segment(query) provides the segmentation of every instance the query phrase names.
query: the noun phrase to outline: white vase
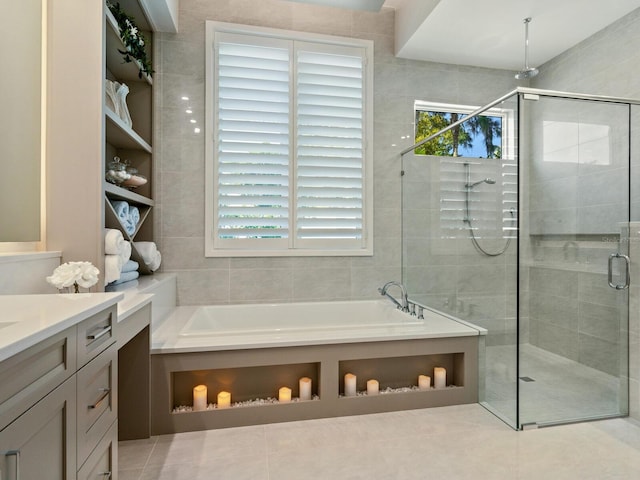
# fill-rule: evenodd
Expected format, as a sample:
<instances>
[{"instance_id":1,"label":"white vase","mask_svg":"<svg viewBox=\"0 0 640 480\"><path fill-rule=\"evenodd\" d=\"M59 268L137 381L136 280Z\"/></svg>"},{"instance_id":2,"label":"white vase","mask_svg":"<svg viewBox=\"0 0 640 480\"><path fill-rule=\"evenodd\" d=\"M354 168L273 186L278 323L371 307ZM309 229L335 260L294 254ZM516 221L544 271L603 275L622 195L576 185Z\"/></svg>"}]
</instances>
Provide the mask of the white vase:
<instances>
[{"instance_id":1,"label":"white vase","mask_svg":"<svg viewBox=\"0 0 640 480\"><path fill-rule=\"evenodd\" d=\"M119 107L119 100L117 94L117 83L107 79L105 81L105 103L106 107L113 111L118 117L120 116Z\"/></svg>"}]
</instances>

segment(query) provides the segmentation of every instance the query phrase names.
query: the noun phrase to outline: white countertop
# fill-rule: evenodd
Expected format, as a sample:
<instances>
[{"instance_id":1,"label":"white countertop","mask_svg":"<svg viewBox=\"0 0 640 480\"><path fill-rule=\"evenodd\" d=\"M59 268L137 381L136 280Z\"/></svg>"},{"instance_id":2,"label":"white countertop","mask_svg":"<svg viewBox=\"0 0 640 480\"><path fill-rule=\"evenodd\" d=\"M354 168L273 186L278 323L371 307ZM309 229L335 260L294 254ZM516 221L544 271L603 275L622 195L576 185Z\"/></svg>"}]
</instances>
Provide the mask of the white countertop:
<instances>
[{"instance_id":1,"label":"white countertop","mask_svg":"<svg viewBox=\"0 0 640 480\"><path fill-rule=\"evenodd\" d=\"M78 323L96 313L115 304L124 298L123 293L80 293L78 294L47 294L25 295L0 295L0 362Z\"/></svg>"}]
</instances>

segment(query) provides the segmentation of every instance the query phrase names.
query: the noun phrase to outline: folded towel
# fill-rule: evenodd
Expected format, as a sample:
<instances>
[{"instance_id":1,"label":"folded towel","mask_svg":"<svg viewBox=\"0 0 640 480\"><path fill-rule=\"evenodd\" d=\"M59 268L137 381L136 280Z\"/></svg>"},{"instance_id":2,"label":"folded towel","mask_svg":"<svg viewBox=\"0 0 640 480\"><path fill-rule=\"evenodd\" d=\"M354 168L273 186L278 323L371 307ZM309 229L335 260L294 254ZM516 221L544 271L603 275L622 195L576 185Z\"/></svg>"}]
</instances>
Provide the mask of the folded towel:
<instances>
[{"instance_id":1,"label":"folded towel","mask_svg":"<svg viewBox=\"0 0 640 480\"><path fill-rule=\"evenodd\" d=\"M159 251L157 251L157 253L153 261L148 264L148 268L153 272L157 270L160 266L161 262L161 255Z\"/></svg>"},{"instance_id":2,"label":"folded towel","mask_svg":"<svg viewBox=\"0 0 640 480\"><path fill-rule=\"evenodd\" d=\"M105 255L105 285L113 282L118 280L121 276L121 271L123 264L122 257L119 255L107 254L109 255Z\"/></svg>"},{"instance_id":3,"label":"folded towel","mask_svg":"<svg viewBox=\"0 0 640 480\"><path fill-rule=\"evenodd\" d=\"M120 278L112 282L111 281L111 285L117 285L130 281L137 279L139 276L139 272L135 271L131 271L129 272L125 272L120 275Z\"/></svg>"},{"instance_id":4,"label":"folded towel","mask_svg":"<svg viewBox=\"0 0 640 480\"><path fill-rule=\"evenodd\" d=\"M134 244L136 249L140 254L145 264L148 265L156 261L156 255L158 251L155 242L140 241L142 242L135 242Z\"/></svg>"},{"instance_id":5,"label":"folded towel","mask_svg":"<svg viewBox=\"0 0 640 480\"><path fill-rule=\"evenodd\" d=\"M123 244L121 251L120 256L122 260L122 265L123 265L128 262L131 256L131 242L127 241L124 241Z\"/></svg>"},{"instance_id":6,"label":"folded towel","mask_svg":"<svg viewBox=\"0 0 640 480\"><path fill-rule=\"evenodd\" d=\"M137 279L129 281L122 283L116 284L112 284L105 287L105 292L115 292L129 290L134 288L139 285L137 284L139 283Z\"/></svg>"},{"instance_id":7,"label":"folded towel","mask_svg":"<svg viewBox=\"0 0 640 480\"><path fill-rule=\"evenodd\" d=\"M119 255L123 246L124 238L121 231L116 229L105 229L105 253L110 254Z\"/></svg>"},{"instance_id":8,"label":"folded towel","mask_svg":"<svg viewBox=\"0 0 640 480\"><path fill-rule=\"evenodd\" d=\"M132 271L137 271L139 267L139 263L132 260L128 260L123 266L121 270L122 273L124 273Z\"/></svg>"},{"instance_id":9,"label":"folded towel","mask_svg":"<svg viewBox=\"0 0 640 480\"><path fill-rule=\"evenodd\" d=\"M130 206L129 213L129 219L132 224L133 224L134 228L137 226L140 220L140 213L138 208L134 206Z\"/></svg>"},{"instance_id":10,"label":"folded towel","mask_svg":"<svg viewBox=\"0 0 640 480\"><path fill-rule=\"evenodd\" d=\"M117 216L121 223L124 225L128 223L129 211L129 204L125 201L113 201L112 205Z\"/></svg>"},{"instance_id":11,"label":"folded towel","mask_svg":"<svg viewBox=\"0 0 640 480\"><path fill-rule=\"evenodd\" d=\"M131 237L134 233L136 229L136 225L132 223L130 219L126 219L128 220L126 222L122 224L127 234Z\"/></svg>"}]
</instances>

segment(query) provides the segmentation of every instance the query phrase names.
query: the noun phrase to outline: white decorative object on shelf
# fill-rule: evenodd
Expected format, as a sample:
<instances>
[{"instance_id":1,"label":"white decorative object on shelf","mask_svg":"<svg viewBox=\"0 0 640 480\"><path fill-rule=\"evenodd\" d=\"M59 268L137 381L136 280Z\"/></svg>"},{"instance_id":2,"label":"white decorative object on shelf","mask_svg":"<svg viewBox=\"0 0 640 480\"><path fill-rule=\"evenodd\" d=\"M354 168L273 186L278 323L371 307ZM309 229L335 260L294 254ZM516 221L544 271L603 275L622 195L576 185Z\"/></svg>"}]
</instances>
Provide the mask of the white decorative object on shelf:
<instances>
[{"instance_id":1,"label":"white decorative object on shelf","mask_svg":"<svg viewBox=\"0 0 640 480\"><path fill-rule=\"evenodd\" d=\"M311 400L312 394L312 380L307 377L303 377L299 379L299 396L300 400Z\"/></svg>"},{"instance_id":2,"label":"white decorative object on shelf","mask_svg":"<svg viewBox=\"0 0 640 480\"><path fill-rule=\"evenodd\" d=\"M193 411L203 411L207 409L207 389L206 385L200 385L194 386L193 393Z\"/></svg>"},{"instance_id":3,"label":"white decorative object on shelf","mask_svg":"<svg viewBox=\"0 0 640 480\"><path fill-rule=\"evenodd\" d=\"M437 389L445 388L446 386L446 369L442 367L435 367L434 370L434 387Z\"/></svg>"},{"instance_id":4,"label":"white decorative object on shelf","mask_svg":"<svg viewBox=\"0 0 640 480\"><path fill-rule=\"evenodd\" d=\"M279 394L278 398L279 402L283 403L287 403L291 402L291 394L292 392L290 388L286 387L281 387L279 390Z\"/></svg>"},{"instance_id":5,"label":"white decorative object on shelf","mask_svg":"<svg viewBox=\"0 0 640 480\"><path fill-rule=\"evenodd\" d=\"M118 116L120 116L119 109L119 100L117 94L117 88L114 82L106 78L105 83L105 102L106 106L114 112Z\"/></svg>"},{"instance_id":6,"label":"white decorative object on shelf","mask_svg":"<svg viewBox=\"0 0 640 480\"><path fill-rule=\"evenodd\" d=\"M431 387L431 377L426 375L419 375L418 380L418 385L420 390L429 390Z\"/></svg>"},{"instance_id":7,"label":"white decorative object on shelf","mask_svg":"<svg viewBox=\"0 0 640 480\"><path fill-rule=\"evenodd\" d=\"M371 379L367 381L367 395L378 395L379 391L379 383L376 379Z\"/></svg>"},{"instance_id":8,"label":"white decorative object on shelf","mask_svg":"<svg viewBox=\"0 0 640 480\"><path fill-rule=\"evenodd\" d=\"M356 382L357 378L355 374L347 373L344 377L344 392L346 397L356 396Z\"/></svg>"},{"instance_id":9,"label":"white decorative object on shelf","mask_svg":"<svg viewBox=\"0 0 640 480\"><path fill-rule=\"evenodd\" d=\"M217 408L221 409L224 408L229 408L231 404L231 396L230 392L222 391L218 393L217 400Z\"/></svg>"},{"instance_id":10,"label":"white decorative object on shelf","mask_svg":"<svg viewBox=\"0 0 640 480\"><path fill-rule=\"evenodd\" d=\"M126 97L129 92L129 88L125 83L119 84L118 82L114 82L116 86L116 91L118 102L119 113L118 114L125 124L131 128L132 128L132 120L129 113L128 107L126 103Z\"/></svg>"}]
</instances>

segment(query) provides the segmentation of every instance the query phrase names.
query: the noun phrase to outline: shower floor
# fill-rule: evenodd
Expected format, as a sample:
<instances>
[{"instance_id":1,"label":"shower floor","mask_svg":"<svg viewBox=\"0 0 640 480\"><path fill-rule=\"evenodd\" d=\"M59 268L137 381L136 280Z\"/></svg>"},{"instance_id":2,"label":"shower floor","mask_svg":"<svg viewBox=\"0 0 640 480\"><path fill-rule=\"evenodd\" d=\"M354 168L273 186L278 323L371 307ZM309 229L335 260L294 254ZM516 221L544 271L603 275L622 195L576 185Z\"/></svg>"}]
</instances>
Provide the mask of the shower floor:
<instances>
[{"instance_id":1,"label":"shower floor","mask_svg":"<svg viewBox=\"0 0 640 480\"><path fill-rule=\"evenodd\" d=\"M619 414L620 410L621 388L620 379L608 374L552 353L529 344L522 344L521 350L519 382L520 394L520 420L521 424L534 423L540 424L558 422L566 422ZM485 401L490 410L502 417L510 423L515 425L516 407L516 370L515 363L516 351L515 346L491 346L486 348L486 378Z\"/></svg>"}]
</instances>

